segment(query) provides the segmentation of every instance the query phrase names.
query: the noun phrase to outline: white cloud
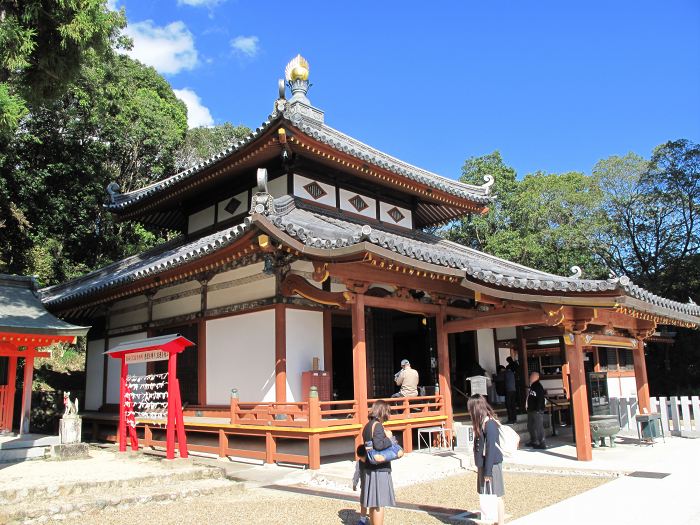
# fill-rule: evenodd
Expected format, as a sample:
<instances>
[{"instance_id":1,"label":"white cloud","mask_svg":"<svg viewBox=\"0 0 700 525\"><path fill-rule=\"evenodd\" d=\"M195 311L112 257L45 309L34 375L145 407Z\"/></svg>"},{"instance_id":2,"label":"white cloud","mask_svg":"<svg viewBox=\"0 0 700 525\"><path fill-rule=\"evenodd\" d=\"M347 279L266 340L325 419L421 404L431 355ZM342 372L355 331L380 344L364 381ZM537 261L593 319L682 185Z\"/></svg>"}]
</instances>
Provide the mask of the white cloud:
<instances>
[{"instance_id":1,"label":"white cloud","mask_svg":"<svg viewBox=\"0 0 700 525\"><path fill-rule=\"evenodd\" d=\"M203 127L208 127L214 124L213 118L208 108L201 103L201 98L191 89L186 88L182 89L172 89L176 97L184 102L187 107L187 113L188 127L191 128L205 126Z\"/></svg>"},{"instance_id":2,"label":"white cloud","mask_svg":"<svg viewBox=\"0 0 700 525\"><path fill-rule=\"evenodd\" d=\"M239 35L230 41L232 49L237 53L246 57L251 58L255 57L259 51L259 40L257 36L245 36Z\"/></svg>"},{"instance_id":3,"label":"white cloud","mask_svg":"<svg viewBox=\"0 0 700 525\"><path fill-rule=\"evenodd\" d=\"M182 21L173 22L163 27L155 26L152 19L127 25L124 33L133 39L133 49L126 52L133 58L153 67L162 74L175 74L183 70L192 70L198 63L198 55L194 42L194 37Z\"/></svg>"},{"instance_id":4,"label":"white cloud","mask_svg":"<svg viewBox=\"0 0 700 525\"><path fill-rule=\"evenodd\" d=\"M197 7L204 6L209 7L213 7L219 4L224 2L226 0L178 0L178 5L187 5Z\"/></svg>"},{"instance_id":5,"label":"white cloud","mask_svg":"<svg viewBox=\"0 0 700 525\"><path fill-rule=\"evenodd\" d=\"M107 0L107 5L108 9L112 11L116 11L119 10L118 1L120 0Z\"/></svg>"}]
</instances>

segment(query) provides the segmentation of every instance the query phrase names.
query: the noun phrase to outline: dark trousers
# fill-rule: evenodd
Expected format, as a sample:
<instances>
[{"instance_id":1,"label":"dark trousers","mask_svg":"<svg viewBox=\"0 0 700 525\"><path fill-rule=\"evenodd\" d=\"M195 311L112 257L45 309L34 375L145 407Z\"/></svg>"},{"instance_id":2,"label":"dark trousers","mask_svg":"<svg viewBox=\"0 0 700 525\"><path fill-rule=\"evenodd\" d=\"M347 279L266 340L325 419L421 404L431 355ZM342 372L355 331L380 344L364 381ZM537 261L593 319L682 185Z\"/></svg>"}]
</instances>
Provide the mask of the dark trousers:
<instances>
[{"instance_id":1,"label":"dark trousers","mask_svg":"<svg viewBox=\"0 0 700 525\"><path fill-rule=\"evenodd\" d=\"M517 391L506 391L506 405L508 417L508 422L511 423L515 422L517 413L516 409L517 397Z\"/></svg>"},{"instance_id":2,"label":"dark trousers","mask_svg":"<svg viewBox=\"0 0 700 525\"><path fill-rule=\"evenodd\" d=\"M528 411L528 429L530 436L530 442L536 445L543 445L545 442L543 419L543 413L536 411Z\"/></svg>"}]
</instances>

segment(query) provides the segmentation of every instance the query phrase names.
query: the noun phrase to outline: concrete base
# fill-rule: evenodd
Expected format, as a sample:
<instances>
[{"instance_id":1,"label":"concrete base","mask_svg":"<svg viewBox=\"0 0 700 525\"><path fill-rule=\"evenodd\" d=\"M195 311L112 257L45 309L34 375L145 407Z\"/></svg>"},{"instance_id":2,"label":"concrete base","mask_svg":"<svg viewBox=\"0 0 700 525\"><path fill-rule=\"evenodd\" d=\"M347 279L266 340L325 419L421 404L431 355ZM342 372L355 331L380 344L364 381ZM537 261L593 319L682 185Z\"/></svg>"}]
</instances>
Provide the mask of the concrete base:
<instances>
[{"instance_id":1,"label":"concrete base","mask_svg":"<svg viewBox=\"0 0 700 525\"><path fill-rule=\"evenodd\" d=\"M48 436L37 434L24 434L17 436L4 436L0 437L0 463L15 462L36 459L43 459L48 456L50 446L60 443L58 436Z\"/></svg>"},{"instance_id":2,"label":"concrete base","mask_svg":"<svg viewBox=\"0 0 700 525\"><path fill-rule=\"evenodd\" d=\"M59 444L51 446L51 457L56 460L62 461L80 459L85 459L89 458L89 446L85 443L74 443L72 444Z\"/></svg>"}]
</instances>

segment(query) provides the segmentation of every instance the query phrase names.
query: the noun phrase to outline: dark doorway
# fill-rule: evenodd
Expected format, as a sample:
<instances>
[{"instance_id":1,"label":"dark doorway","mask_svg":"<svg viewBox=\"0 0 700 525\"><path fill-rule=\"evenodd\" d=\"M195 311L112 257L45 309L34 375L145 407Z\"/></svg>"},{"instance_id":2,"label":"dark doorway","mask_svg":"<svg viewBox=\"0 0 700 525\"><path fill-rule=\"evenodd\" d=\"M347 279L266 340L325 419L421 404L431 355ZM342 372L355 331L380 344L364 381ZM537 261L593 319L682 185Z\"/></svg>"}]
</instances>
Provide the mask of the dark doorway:
<instances>
[{"instance_id":1,"label":"dark doorway","mask_svg":"<svg viewBox=\"0 0 700 525\"><path fill-rule=\"evenodd\" d=\"M453 405L465 409L467 397L470 391L466 378L474 375L478 375L478 363L476 339L476 331L465 332L457 333L450 336L449 343L451 370L451 376L452 394Z\"/></svg>"},{"instance_id":2,"label":"dark doorway","mask_svg":"<svg viewBox=\"0 0 700 525\"><path fill-rule=\"evenodd\" d=\"M187 348L177 356L177 376L180 384L181 400L183 404L195 405L198 404L198 324L191 324L153 330L152 337L164 335L179 334L193 342L195 346ZM156 361L154 365L152 373L160 373L167 372L167 361Z\"/></svg>"},{"instance_id":3,"label":"dark doorway","mask_svg":"<svg viewBox=\"0 0 700 525\"><path fill-rule=\"evenodd\" d=\"M421 386L435 386L437 378L437 365L435 323L433 318L386 309L370 308L367 315L367 340L368 382L371 396L376 398L389 397L398 390L394 382L394 376L400 369L401 360L408 359L412 367L418 371Z\"/></svg>"},{"instance_id":4,"label":"dark doorway","mask_svg":"<svg viewBox=\"0 0 700 525\"><path fill-rule=\"evenodd\" d=\"M331 323L332 327L332 370L333 398L337 400L343 400L354 399L353 366L352 318L348 315L333 315Z\"/></svg>"}]
</instances>

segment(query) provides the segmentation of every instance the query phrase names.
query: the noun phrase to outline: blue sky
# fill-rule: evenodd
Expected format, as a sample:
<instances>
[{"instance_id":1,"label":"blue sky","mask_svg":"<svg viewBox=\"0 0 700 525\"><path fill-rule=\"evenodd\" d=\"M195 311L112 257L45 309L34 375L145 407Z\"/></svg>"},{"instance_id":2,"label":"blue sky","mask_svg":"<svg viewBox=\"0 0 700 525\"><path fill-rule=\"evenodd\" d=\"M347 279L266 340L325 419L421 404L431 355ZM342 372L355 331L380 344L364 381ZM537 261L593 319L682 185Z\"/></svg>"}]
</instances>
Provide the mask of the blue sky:
<instances>
[{"instance_id":1,"label":"blue sky","mask_svg":"<svg viewBox=\"0 0 700 525\"><path fill-rule=\"evenodd\" d=\"M693 0L635 1L509 1L381 2L194 0L110 0L110 4L125 8L135 46L132 55L162 72L182 99L188 103L192 125L231 122L256 127L270 112L286 63L299 52L310 62L310 102L325 111L326 123L392 155L450 178L458 178L464 159L498 150L520 175L539 170L551 172L578 171L589 172L598 159L633 151L648 157L654 146L677 137L700 141L700 2Z\"/></svg>"}]
</instances>

